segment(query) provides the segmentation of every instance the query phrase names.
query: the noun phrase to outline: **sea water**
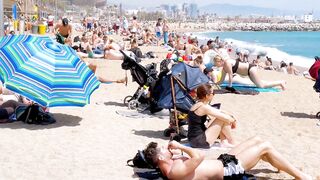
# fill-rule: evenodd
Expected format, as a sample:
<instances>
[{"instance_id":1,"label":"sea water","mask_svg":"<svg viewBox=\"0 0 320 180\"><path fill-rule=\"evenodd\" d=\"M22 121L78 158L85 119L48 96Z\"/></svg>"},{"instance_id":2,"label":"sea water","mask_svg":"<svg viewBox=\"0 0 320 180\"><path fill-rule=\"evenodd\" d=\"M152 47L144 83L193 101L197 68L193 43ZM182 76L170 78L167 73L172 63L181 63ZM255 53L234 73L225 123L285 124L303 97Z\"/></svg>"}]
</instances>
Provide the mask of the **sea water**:
<instances>
[{"instance_id":1,"label":"sea water","mask_svg":"<svg viewBox=\"0 0 320 180\"><path fill-rule=\"evenodd\" d=\"M193 34L200 39L206 40L213 39L217 36L222 40L226 41L233 44L237 48L242 48L250 50L251 55L266 54L266 56L271 57L275 61L285 61L286 63L293 62L293 64L303 67L309 67L313 64L314 60L314 56L320 56L320 32L266 32L246 32L236 31L232 32L206 32Z\"/></svg>"}]
</instances>

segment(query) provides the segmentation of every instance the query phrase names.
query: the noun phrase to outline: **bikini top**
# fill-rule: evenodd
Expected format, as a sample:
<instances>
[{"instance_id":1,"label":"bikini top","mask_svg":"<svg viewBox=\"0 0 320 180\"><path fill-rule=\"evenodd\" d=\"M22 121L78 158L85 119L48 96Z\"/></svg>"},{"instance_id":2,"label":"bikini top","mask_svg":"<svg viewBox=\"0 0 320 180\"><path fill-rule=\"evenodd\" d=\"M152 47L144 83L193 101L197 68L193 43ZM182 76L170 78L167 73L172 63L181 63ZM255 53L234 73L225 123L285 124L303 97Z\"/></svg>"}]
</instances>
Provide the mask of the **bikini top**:
<instances>
[{"instance_id":1,"label":"bikini top","mask_svg":"<svg viewBox=\"0 0 320 180\"><path fill-rule=\"evenodd\" d=\"M239 66L239 61L237 58L236 62L232 67L232 72L235 73L236 73Z\"/></svg>"},{"instance_id":2,"label":"bikini top","mask_svg":"<svg viewBox=\"0 0 320 180\"><path fill-rule=\"evenodd\" d=\"M202 116L198 116L195 112L200 106L198 108L193 111L189 111L188 116L188 137L195 137L205 132L206 128L205 123L207 119L207 115Z\"/></svg>"}]
</instances>

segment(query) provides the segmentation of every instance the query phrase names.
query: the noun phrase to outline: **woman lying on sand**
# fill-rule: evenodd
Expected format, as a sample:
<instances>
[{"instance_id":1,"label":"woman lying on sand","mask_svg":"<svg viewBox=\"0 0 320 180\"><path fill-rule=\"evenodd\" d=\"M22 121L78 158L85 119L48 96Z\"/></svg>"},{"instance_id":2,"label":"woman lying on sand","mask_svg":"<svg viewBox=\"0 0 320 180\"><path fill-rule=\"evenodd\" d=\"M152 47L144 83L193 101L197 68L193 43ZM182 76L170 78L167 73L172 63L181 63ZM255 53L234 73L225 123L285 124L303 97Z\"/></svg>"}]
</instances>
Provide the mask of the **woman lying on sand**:
<instances>
[{"instance_id":1,"label":"woman lying on sand","mask_svg":"<svg viewBox=\"0 0 320 180\"><path fill-rule=\"evenodd\" d=\"M233 78L233 74L236 73L242 76L249 76L250 79L257 87L262 88L267 88L271 87L280 86L284 91L285 89L285 81L264 81L259 78L258 73L258 67L252 64L244 63L240 62L237 60L234 62L230 62L232 61L231 59L225 60L221 58L222 57L218 55L214 57L214 62L216 67L222 67L222 75L220 81L217 83L220 84L225 80L226 74L228 74L229 79L229 87L232 87Z\"/></svg>"}]
</instances>

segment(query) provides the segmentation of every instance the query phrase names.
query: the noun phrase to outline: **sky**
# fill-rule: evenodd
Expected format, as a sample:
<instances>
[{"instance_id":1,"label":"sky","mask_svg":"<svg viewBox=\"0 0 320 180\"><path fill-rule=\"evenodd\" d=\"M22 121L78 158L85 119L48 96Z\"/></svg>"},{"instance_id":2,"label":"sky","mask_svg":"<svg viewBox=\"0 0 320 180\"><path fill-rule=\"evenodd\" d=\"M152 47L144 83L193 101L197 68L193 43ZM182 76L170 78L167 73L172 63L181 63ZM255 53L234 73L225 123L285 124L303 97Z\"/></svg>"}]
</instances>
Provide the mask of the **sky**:
<instances>
[{"instance_id":1,"label":"sky","mask_svg":"<svg viewBox=\"0 0 320 180\"><path fill-rule=\"evenodd\" d=\"M243 5L251 5L261 7L270 8L274 8L284 10L295 10L320 11L320 0L224 0L220 1L210 0L173 0L175 1L169 0L157 0L159 1L151 0L108 0L108 2L115 3L121 3L131 5L138 4L143 5L143 7L157 6L161 4L172 4L185 3L183 2L190 3L196 3L199 5L197 6L202 6L214 3L224 4Z\"/></svg>"}]
</instances>

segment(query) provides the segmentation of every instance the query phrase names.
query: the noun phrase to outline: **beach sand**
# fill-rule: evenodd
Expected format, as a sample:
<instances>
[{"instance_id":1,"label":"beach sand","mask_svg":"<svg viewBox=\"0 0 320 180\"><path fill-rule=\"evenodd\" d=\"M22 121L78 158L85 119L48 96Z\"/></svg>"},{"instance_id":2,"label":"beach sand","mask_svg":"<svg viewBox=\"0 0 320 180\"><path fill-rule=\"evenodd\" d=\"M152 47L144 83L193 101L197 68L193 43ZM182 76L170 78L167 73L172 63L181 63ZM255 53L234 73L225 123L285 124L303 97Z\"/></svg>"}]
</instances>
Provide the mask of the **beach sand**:
<instances>
[{"instance_id":1,"label":"beach sand","mask_svg":"<svg viewBox=\"0 0 320 180\"><path fill-rule=\"evenodd\" d=\"M166 110L160 115L137 114L123 105L124 96L133 95L139 84L129 81L128 86L121 84L103 84L91 95L91 103L83 108L67 107L51 108L50 112L54 113L58 123L46 126L27 125L20 122L0 125L0 146L1 152L0 159L1 165L0 172L0 179L21 179L28 180L57 179L112 179L121 180L137 178L134 174L134 169L125 165L127 160L134 157L137 151L143 149L150 140L165 144L169 139L163 136L163 130L168 127L169 121ZM217 94L214 98L215 103L222 103L222 109L234 113L239 120L237 129L233 131L237 141L241 141L253 136L257 135L270 142L293 164L314 177L319 174L320 126L316 126L319 121L314 116L320 109L320 102L319 95L312 88L313 82L300 76L288 75L277 72L261 71L261 78L267 80L287 80L287 90L275 93L261 93L255 96L230 94ZM121 61L112 61L97 59L92 61L98 64L97 74L111 78L122 78L126 72L120 68ZM264 162L259 162L258 166L250 172L263 179L291 179L284 172L277 173L275 168ZM161 57L155 60L159 62L168 51L162 47L149 47L141 47L144 52L152 50ZM220 150L210 150L206 153L208 158L215 158L217 154L226 151ZM152 61L146 60L144 64ZM130 73L128 72L129 79L131 79ZM131 113L131 117L125 117Z\"/></svg>"}]
</instances>

